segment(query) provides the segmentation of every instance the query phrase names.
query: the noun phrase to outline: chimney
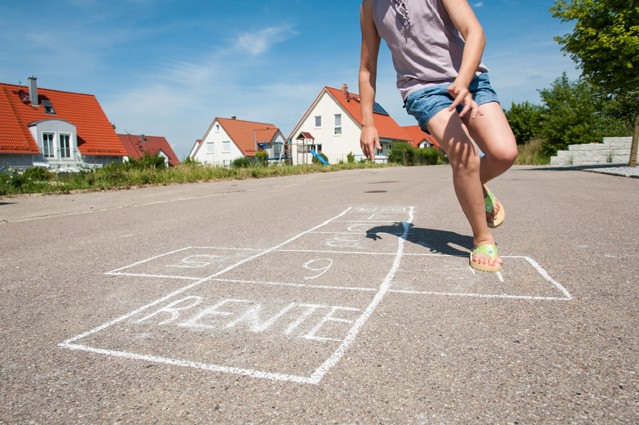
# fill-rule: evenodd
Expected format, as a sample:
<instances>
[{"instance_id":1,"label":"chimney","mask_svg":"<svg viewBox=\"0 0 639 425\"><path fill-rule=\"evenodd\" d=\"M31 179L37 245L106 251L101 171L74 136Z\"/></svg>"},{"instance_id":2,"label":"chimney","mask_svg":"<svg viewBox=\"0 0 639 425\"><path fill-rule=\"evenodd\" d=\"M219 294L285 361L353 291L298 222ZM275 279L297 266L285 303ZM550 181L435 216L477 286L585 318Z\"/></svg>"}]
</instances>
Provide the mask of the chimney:
<instances>
[{"instance_id":1,"label":"chimney","mask_svg":"<svg viewBox=\"0 0 639 425\"><path fill-rule=\"evenodd\" d=\"M140 137L140 141L142 142L146 142L146 138L144 134L141 134Z\"/></svg>"},{"instance_id":2,"label":"chimney","mask_svg":"<svg viewBox=\"0 0 639 425\"><path fill-rule=\"evenodd\" d=\"M39 103L37 84L37 79L35 76L31 76L28 78L29 92L29 96L32 106L36 107L40 104Z\"/></svg>"},{"instance_id":3,"label":"chimney","mask_svg":"<svg viewBox=\"0 0 639 425\"><path fill-rule=\"evenodd\" d=\"M347 101L350 101L350 98L348 90L348 85L345 83L343 83L342 86L342 92L344 96Z\"/></svg>"},{"instance_id":4,"label":"chimney","mask_svg":"<svg viewBox=\"0 0 639 425\"><path fill-rule=\"evenodd\" d=\"M236 120L237 118L237 116L236 115L232 115L231 118L232 120Z\"/></svg>"}]
</instances>

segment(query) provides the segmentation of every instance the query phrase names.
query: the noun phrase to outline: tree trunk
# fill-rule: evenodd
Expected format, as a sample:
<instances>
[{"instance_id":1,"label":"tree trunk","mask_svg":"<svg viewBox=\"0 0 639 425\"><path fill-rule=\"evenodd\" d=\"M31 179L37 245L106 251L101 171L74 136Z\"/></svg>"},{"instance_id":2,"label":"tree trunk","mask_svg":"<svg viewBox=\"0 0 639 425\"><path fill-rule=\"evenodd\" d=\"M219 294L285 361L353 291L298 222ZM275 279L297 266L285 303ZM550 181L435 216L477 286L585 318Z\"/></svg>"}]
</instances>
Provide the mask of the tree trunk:
<instances>
[{"instance_id":1,"label":"tree trunk","mask_svg":"<svg viewBox=\"0 0 639 425\"><path fill-rule=\"evenodd\" d=\"M635 123L632 140L630 154L630 158L628 166L631 167L637 167L637 157L639 138L639 101L638 99L637 112L635 118Z\"/></svg>"}]
</instances>

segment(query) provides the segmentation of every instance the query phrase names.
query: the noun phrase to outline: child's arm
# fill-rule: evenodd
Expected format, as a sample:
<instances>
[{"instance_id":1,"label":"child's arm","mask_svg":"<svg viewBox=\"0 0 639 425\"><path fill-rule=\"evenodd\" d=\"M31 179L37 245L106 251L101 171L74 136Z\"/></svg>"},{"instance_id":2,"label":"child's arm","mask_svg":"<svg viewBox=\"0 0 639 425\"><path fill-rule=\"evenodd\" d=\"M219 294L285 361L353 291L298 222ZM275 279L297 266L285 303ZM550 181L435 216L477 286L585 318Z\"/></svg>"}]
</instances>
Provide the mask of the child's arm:
<instances>
[{"instance_id":1,"label":"child's arm","mask_svg":"<svg viewBox=\"0 0 639 425\"><path fill-rule=\"evenodd\" d=\"M373 112L375 97L377 70L377 62L381 39L374 24L372 0L363 0L360 15L361 33L362 33L361 56L359 74L360 105L362 117L362 130L360 138L360 143L365 156L369 159L375 161L375 148L381 149L378 133L374 123Z\"/></svg>"},{"instance_id":2,"label":"child's arm","mask_svg":"<svg viewBox=\"0 0 639 425\"><path fill-rule=\"evenodd\" d=\"M448 89L450 93L455 99L449 110L453 110L460 104L465 105L459 116L463 116L470 112L472 118L477 112L477 106L468 90L468 86L474 77L481 60L486 40L483 30L472 9L466 0L441 0L454 24L461 34L465 41L465 45L461 65L458 76Z\"/></svg>"}]
</instances>

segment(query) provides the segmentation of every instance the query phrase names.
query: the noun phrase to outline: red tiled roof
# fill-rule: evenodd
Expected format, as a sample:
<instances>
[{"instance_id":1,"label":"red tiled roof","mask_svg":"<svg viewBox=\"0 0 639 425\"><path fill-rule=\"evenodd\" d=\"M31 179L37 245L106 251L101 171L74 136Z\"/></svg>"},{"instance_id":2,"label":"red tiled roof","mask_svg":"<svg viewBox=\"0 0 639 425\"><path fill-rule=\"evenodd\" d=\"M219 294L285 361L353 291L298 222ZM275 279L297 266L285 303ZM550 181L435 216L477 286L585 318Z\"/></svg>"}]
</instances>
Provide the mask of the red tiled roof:
<instances>
[{"instance_id":1,"label":"red tiled roof","mask_svg":"<svg viewBox=\"0 0 639 425\"><path fill-rule=\"evenodd\" d=\"M0 83L0 154L16 153L25 154L39 154L39 148L29 130L29 125L35 122L54 119L68 122L76 126L79 150L83 155L98 156L126 156L126 151L116 134L95 96L90 95L38 88L39 99L49 99L56 113L49 115L41 104L35 109L29 101L23 103L22 99L28 96L28 87Z\"/></svg>"},{"instance_id":2,"label":"red tiled roof","mask_svg":"<svg viewBox=\"0 0 639 425\"><path fill-rule=\"evenodd\" d=\"M374 121L380 138L410 141L410 136L397 123L393 118L388 115L378 113L374 113ZM360 106L359 95L349 92L347 97L342 90L329 87L324 88L348 113L361 127L362 125L362 119Z\"/></svg>"},{"instance_id":3,"label":"red tiled roof","mask_svg":"<svg viewBox=\"0 0 639 425\"><path fill-rule=\"evenodd\" d=\"M409 136L413 143L411 143L414 147L418 147L421 142L425 140L429 142L433 146L439 147L439 143L437 141L434 136L424 132L421 129L417 124L413 126L406 126L402 127Z\"/></svg>"},{"instance_id":4,"label":"red tiled roof","mask_svg":"<svg viewBox=\"0 0 639 425\"><path fill-rule=\"evenodd\" d=\"M137 159L142 158L147 151L149 155L153 155L160 151L164 152L169 159L169 164L174 167L180 163L177 157L166 138L158 136L144 136L144 142L141 135L121 134L117 135L125 148L127 152L128 157Z\"/></svg>"},{"instance_id":5,"label":"red tiled roof","mask_svg":"<svg viewBox=\"0 0 639 425\"><path fill-rule=\"evenodd\" d=\"M254 156L256 152L255 142L261 143L271 142L279 130L275 125L266 123L247 121L234 119L220 118L216 118L216 121L219 122L231 139L238 147L244 156Z\"/></svg>"}]
</instances>

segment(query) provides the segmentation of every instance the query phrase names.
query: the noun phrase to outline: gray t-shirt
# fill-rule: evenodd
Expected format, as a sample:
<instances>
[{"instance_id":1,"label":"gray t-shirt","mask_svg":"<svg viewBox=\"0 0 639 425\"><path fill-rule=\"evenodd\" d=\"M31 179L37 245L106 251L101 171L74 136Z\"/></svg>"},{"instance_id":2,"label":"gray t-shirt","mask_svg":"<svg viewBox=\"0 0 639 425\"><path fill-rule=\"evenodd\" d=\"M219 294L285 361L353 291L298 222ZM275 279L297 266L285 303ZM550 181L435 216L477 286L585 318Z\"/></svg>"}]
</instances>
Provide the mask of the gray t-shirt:
<instances>
[{"instance_id":1,"label":"gray t-shirt","mask_svg":"<svg viewBox=\"0 0 639 425\"><path fill-rule=\"evenodd\" d=\"M404 99L413 91L433 85L453 82L457 76L461 65L463 51L465 43L440 0L373 0L374 8L374 20L378 33L388 46L391 52L395 69L397 73L397 86ZM477 74L489 71L482 62L477 69Z\"/></svg>"}]
</instances>

